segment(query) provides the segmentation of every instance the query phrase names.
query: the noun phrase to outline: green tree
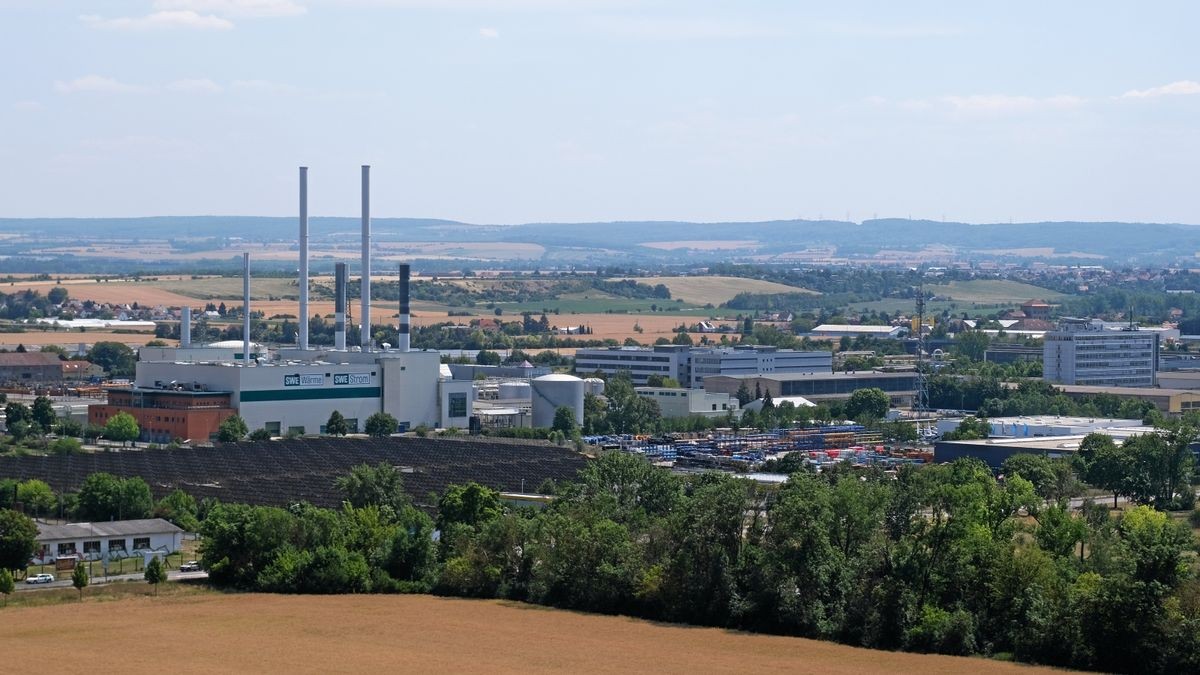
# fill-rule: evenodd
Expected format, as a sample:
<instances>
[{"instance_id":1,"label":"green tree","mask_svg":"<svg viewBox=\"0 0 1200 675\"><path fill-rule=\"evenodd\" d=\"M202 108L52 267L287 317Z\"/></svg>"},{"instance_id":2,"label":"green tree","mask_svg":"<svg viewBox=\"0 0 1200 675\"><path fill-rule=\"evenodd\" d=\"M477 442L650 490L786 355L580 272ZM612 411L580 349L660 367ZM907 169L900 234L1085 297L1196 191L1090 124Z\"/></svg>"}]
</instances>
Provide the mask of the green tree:
<instances>
[{"instance_id":1,"label":"green tree","mask_svg":"<svg viewBox=\"0 0 1200 675\"><path fill-rule=\"evenodd\" d=\"M890 408L890 399L885 392L877 388L868 388L854 391L845 404L845 414L852 419L868 418L873 419L883 419L887 414Z\"/></svg>"},{"instance_id":2,"label":"green tree","mask_svg":"<svg viewBox=\"0 0 1200 675\"><path fill-rule=\"evenodd\" d=\"M365 426L365 431L369 436L380 438L387 437L396 432L398 426L398 422L396 418L388 413L384 412L379 412L373 414L366 419Z\"/></svg>"},{"instance_id":3,"label":"green tree","mask_svg":"<svg viewBox=\"0 0 1200 675\"><path fill-rule=\"evenodd\" d=\"M72 574L72 586L79 592L79 600L82 600L83 589L89 585L90 581L86 565L81 561L76 563L75 567Z\"/></svg>"},{"instance_id":4,"label":"green tree","mask_svg":"<svg viewBox=\"0 0 1200 675\"><path fill-rule=\"evenodd\" d=\"M991 428L988 422L984 419L968 416L962 420L956 429L943 435L943 440L969 440L984 439L989 437L991 432Z\"/></svg>"},{"instance_id":5,"label":"green tree","mask_svg":"<svg viewBox=\"0 0 1200 675\"><path fill-rule=\"evenodd\" d=\"M53 429L58 417L49 398L44 396L39 396L35 398L31 411L32 423L38 427L41 433L48 433Z\"/></svg>"},{"instance_id":6,"label":"green tree","mask_svg":"<svg viewBox=\"0 0 1200 675\"><path fill-rule=\"evenodd\" d=\"M8 509L0 509L0 568L11 570L24 570L36 550L38 530L33 520L21 513Z\"/></svg>"},{"instance_id":7,"label":"green tree","mask_svg":"<svg viewBox=\"0 0 1200 675\"><path fill-rule=\"evenodd\" d=\"M190 495L180 489L176 489L157 502L154 508L154 516L167 520L188 532L198 532L200 525L197 517L198 507L196 500Z\"/></svg>"},{"instance_id":8,"label":"green tree","mask_svg":"<svg viewBox=\"0 0 1200 675\"><path fill-rule=\"evenodd\" d=\"M167 574L159 556L154 556L146 566L144 573L144 578L146 582L154 586L156 597L158 594L159 584L167 580Z\"/></svg>"},{"instance_id":9,"label":"green tree","mask_svg":"<svg viewBox=\"0 0 1200 675\"><path fill-rule=\"evenodd\" d=\"M13 576L11 571L4 568L0 568L0 594L4 594L4 605L6 608L8 596L15 591L15 586Z\"/></svg>"},{"instance_id":10,"label":"green tree","mask_svg":"<svg viewBox=\"0 0 1200 675\"><path fill-rule=\"evenodd\" d=\"M122 479L106 473L100 472L89 475L82 484L77 497L76 516L82 520L95 521L121 520L146 518L150 516L154 507L151 491L144 479L137 477Z\"/></svg>"},{"instance_id":11,"label":"green tree","mask_svg":"<svg viewBox=\"0 0 1200 675\"><path fill-rule=\"evenodd\" d=\"M985 357L990 341L988 334L978 330L968 330L960 333L956 336L955 343L955 348L959 354L973 361L983 361Z\"/></svg>"},{"instance_id":12,"label":"green tree","mask_svg":"<svg viewBox=\"0 0 1200 675\"><path fill-rule=\"evenodd\" d=\"M271 432L264 428L259 428L250 433L247 440L258 442L267 441L271 440L272 436Z\"/></svg>"},{"instance_id":13,"label":"green tree","mask_svg":"<svg viewBox=\"0 0 1200 675\"><path fill-rule=\"evenodd\" d=\"M334 410L328 419L325 430L326 434L334 436L344 436L349 433L349 427L343 415L339 411Z\"/></svg>"},{"instance_id":14,"label":"green tree","mask_svg":"<svg viewBox=\"0 0 1200 675\"><path fill-rule=\"evenodd\" d=\"M462 524L471 527L477 527L486 522L499 517L503 512L503 505L498 492L472 481L465 484L457 484L448 486L438 502L438 514L437 525L439 530L446 532L453 524Z\"/></svg>"},{"instance_id":15,"label":"green tree","mask_svg":"<svg viewBox=\"0 0 1200 675\"><path fill-rule=\"evenodd\" d=\"M736 392L735 396L738 401L739 405L743 407L753 399L744 379L742 380Z\"/></svg>"},{"instance_id":16,"label":"green tree","mask_svg":"<svg viewBox=\"0 0 1200 675\"><path fill-rule=\"evenodd\" d=\"M560 432L569 437L573 436L578 430L578 424L575 417L575 413L573 409L567 406L560 406L556 409L551 428L554 431Z\"/></svg>"},{"instance_id":17,"label":"green tree","mask_svg":"<svg viewBox=\"0 0 1200 675\"><path fill-rule=\"evenodd\" d=\"M18 500L24 504L27 511L31 512L36 516L42 516L51 512L57 502L54 492L47 483L38 479L31 479L23 482L18 486L17 495Z\"/></svg>"},{"instance_id":18,"label":"green tree","mask_svg":"<svg viewBox=\"0 0 1200 675\"><path fill-rule=\"evenodd\" d=\"M88 354L88 361L101 366L110 376L119 377L128 377L134 375L136 364L136 358L132 349L123 343L107 341L102 341L94 344Z\"/></svg>"},{"instance_id":19,"label":"green tree","mask_svg":"<svg viewBox=\"0 0 1200 675\"><path fill-rule=\"evenodd\" d=\"M114 415L105 423L103 436L107 439L125 443L137 440L140 435L140 429L135 418L130 414L123 412L119 412Z\"/></svg>"},{"instance_id":20,"label":"green tree","mask_svg":"<svg viewBox=\"0 0 1200 675\"><path fill-rule=\"evenodd\" d=\"M249 432L248 426L243 418L239 415L234 414L221 422L218 428L218 441L227 443L236 442L244 439Z\"/></svg>"},{"instance_id":21,"label":"green tree","mask_svg":"<svg viewBox=\"0 0 1200 675\"><path fill-rule=\"evenodd\" d=\"M32 424L33 420L32 414L29 408L23 404L18 402L9 402L5 407L5 411L6 425L11 432L14 425L21 423Z\"/></svg>"},{"instance_id":22,"label":"green tree","mask_svg":"<svg viewBox=\"0 0 1200 675\"><path fill-rule=\"evenodd\" d=\"M410 504L410 499L404 489L403 475L393 464L386 462L381 462L376 465L362 464L352 467L349 473L336 479L335 487L352 507L361 508L369 506L386 507L393 514L398 514L402 509Z\"/></svg>"}]
</instances>

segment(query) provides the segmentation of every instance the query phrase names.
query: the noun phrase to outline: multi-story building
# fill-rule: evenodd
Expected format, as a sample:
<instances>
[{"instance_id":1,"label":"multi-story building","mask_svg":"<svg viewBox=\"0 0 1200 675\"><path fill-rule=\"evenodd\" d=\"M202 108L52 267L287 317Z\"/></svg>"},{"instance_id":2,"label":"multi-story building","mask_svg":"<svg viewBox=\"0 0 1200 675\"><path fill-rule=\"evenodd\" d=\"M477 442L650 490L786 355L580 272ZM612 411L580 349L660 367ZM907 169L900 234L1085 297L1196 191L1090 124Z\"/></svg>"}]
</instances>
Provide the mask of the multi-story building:
<instances>
[{"instance_id":1,"label":"multi-story building","mask_svg":"<svg viewBox=\"0 0 1200 675\"><path fill-rule=\"evenodd\" d=\"M1043 379L1049 382L1072 385L1120 387L1154 387L1158 383L1156 378L1159 353L1159 337L1157 333L1139 330L1135 327L1119 329L1108 328L1101 322L1088 319L1063 318L1056 329L1045 333L1043 351Z\"/></svg>"},{"instance_id":2,"label":"multi-story building","mask_svg":"<svg viewBox=\"0 0 1200 675\"><path fill-rule=\"evenodd\" d=\"M704 377L723 375L751 375L777 373L832 373L832 353L827 351L807 351L781 350L774 347L755 346L751 347L696 349L691 350L690 387L702 389Z\"/></svg>"},{"instance_id":3,"label":"multi-story building","mask_svg":"<svg viewBox=\"0 0 1200 675\"><path fill-rule=\"evenodd\" d=\"M623 371L628 372L634 385L645 385L650 375L658 375L672 378L681 383L690 382L690 347L686 345L660 345L652 347L632 347L586 348L577 350L575 369L580 376L586 376L598 372L610 375Z\"/></svg>"},{"instance_id":4,"label":"multi-story building","mask_svg":"<svg viewBox=\"0 0 1200 675\"><path fill-rule=\"evenodd\" d=\"M816 374L798 373L778 373L763 375L715 376L706 378L704 382L705 391L735 395L744 384L748 392L768 394L774 399L798 396L813 402L846 400L858 389L877 388L887 393L893 405L902 406L911 404L916 389L916 374L912 372L857 371L852 373L841 372Z\"/></svg>"},{"instance_id":5,"label":"multi-story building","mask_svg":"<svg viewBox=\"0 0 1200 675\"><path fill-rule=\"evenodd\" d=\"M768 373L832 373L832 354L827 351L806 351L784 350L769 346L710 347L692 347L684 345L659 345L652 347L622 347L579 349L576 353L576 372L583 376L599 371L606 374L628 371L635 385L645 385L650 374L669 377L690 388L703 388L704 378L719 375L752 375Z\"/></svg>"}]
</instances>

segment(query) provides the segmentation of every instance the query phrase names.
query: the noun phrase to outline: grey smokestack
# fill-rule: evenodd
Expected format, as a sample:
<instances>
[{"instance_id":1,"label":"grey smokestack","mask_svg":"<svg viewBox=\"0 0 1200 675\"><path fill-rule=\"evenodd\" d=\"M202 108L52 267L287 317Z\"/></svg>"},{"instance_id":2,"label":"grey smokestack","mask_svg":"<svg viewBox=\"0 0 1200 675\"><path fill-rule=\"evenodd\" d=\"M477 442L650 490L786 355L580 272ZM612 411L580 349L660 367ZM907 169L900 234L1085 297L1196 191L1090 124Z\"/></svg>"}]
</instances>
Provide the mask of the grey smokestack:
<instances>
[{"instance_id":1,"label":"grey smokestack","mask_svg":"<svg viewBox=\"0 0 1200 675\"><path fill-rule=\"evenodd\" d=\"M399 305L398 348L402 353L410 350L410 315L409 300L410 264L399 264L399 280L398 285Z\"/></svg>"},{"instance_id":2,"label":"grey smokestack","mask_svg":"<svg viewBox=\"0 0 1200 675\"><path fill-rule=\"evenodd\" d=\"M183 307L181 313L180 347L186 349L191 347L191 307Z\"/></svg>"},{"instance_id":3,"label":"grey smokestack","mask_svg":"<svg viewBox=\"0 0 1200 675\"><path fill-rule=\"evenodd\" d=\"M250 267L249 259L251 255L246 251L243 255L244 268L243 291L243 365L249 365L250 361Z\"/></svg>"},{"instance_id":4,"label":"grey smokestack","mask_svg":"<svg viewBox=\"0 0 1200 675\"><path fill-rule=\"evenodd\" d=\"M339 261L335 266L335 350L346 350L346 322L347 286L347 264Z\"/></svg>"},{"instance_id":5,"label":"grey smokestack","mask_svg":"<svg viewBox=\"0 0 1200 675\"><path fill-rule=\"evenodd\" d=\"M299 174L299 319L298 348L307 351L309 344L309 233L307 187L307 167L299 167Z\"/></svg>"},{"instance_id":6,"label":"grey smokestack","mask_svg":"<svg viewBox=\"0 0 1200 675\"><path fill-rule=\"evenodd\" d=\"M361 175L361 190L362 248L361 313L360 318L361 324L360 343L362 351L370 351L372 346L371 327L371 316L370 283L371 279L370 250L370 165L363 165Z\"/></svg>"}]
</instances>

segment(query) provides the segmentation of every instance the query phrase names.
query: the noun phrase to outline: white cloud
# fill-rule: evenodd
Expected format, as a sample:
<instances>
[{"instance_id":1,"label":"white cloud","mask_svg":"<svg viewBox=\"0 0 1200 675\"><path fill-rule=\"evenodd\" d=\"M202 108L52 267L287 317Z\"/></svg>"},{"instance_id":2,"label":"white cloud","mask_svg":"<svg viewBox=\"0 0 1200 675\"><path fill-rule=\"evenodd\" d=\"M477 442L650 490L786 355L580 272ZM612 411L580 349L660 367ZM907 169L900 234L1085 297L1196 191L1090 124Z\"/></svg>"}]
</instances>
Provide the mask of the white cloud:
<instances>
[{"instance_id":1,"label":"white cloud","mask_svg":"<svg viewBox=\"0 0 1200 675\"><path fill-rule=\"evenodd\" d=\"M199 78L197 79L183 79L174 81L166 85L166 88L171 91L190 93L199 93L203 94L218 93L222 91L222 87L208 78Z\"/></svg>"},{"instance_id":2,"label":"white cloud","mask_svg":"<svg viewBox=\"0 0 1200 675\"><path fill-rule=\"evenodd\" d=\"M500 37L500 33L497 29L488 27L484 27L479 29L479 33L481 37L492 39L496 39Z\"/></svg>"},{"instance_id":3,"label":"white cloud","mask_svg":"<svg viewBox=\"0 0 1200 675\"><path fill-rule=\"evenodd\" d=\"M1141 90L1131 90L1122 94L1120 98L1153 98L1172 95L1189 95L1200 94L1200 82L1189 80L1183 80L1160 86Z\"/></svg>"},{"instance_id":4,"label":"white cloud","mask_svg":"<svg viewBox=\"0 0 1200 675\"><path fill-rule=\"evenodd\" d=\"M98 29L115 30L140 31L167 29L224 30L233 29L234 24L227 19L213 15L203 15L191 10L170 10L155 12L145 16L133 17L106 18L94 15L81 15L79 19Z\"/></svg>"},{"instance_id":5,"label":"white cloud","mask_svg":"<svg viewBox=\"0 0 1200 675\"><path fill-rule=\"evenodd\" d=\"M205 13L228 17L264 18L302 15L308 11L305 6L293 0L154 0L154 8L161 10L187 10L199 13Z\"/></svg>"},{"instance_id":6,"label":"white cloud","mask_svg":"<svg viewBox=\"0 0 1200 675\"><path fill-rule=\"evenodd\" d=\"M232 87L237 90L276 94L292 94L300 92L300 88L293 85L258 79L250 80L236 80L232 82Z\"/></svg>"},{"instance_id":7,"label":"white cloud","mask_svg":"<svg viewBox=\"0 0 1200 675\"><path fill-rule=\"evenodd\" d=\"M998 114L1030 112L1045 109L1067 109L1077 107L1085 102L1081 97L1062 95L1040 98L1034 97L993 94L991 95L948 96L941 97L940 101L946 104L955 112L966 113Z\"/></svg>"},{"instance_id":8,"label":"white cloud","mask_svg":"<svg viewBox=\"0 0 1200 675\"><path fill-rule=\"evenodd\" d=\"M69 81L55 81L54 86L55 90L63 94L83 92L116 93L135 93L145 91L146 87L120 82L114 79L97 75L88 75Z\"/></svg>"}]
</instances>

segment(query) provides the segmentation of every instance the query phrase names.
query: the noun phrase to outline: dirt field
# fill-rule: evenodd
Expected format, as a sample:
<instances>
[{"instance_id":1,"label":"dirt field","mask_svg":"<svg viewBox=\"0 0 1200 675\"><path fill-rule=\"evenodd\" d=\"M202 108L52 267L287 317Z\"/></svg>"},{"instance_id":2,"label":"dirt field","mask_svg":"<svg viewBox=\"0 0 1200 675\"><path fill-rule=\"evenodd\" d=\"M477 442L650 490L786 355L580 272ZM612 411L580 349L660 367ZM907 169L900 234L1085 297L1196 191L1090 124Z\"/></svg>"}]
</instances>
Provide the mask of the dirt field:
<instances>
[{"instance_id":1,"label":"dirt field","mask_svg":"<svg viewBox=\"0 0 1200 675\"><path fill-rule=\"evenodd\" d=\"M30 672L44 670L50 654L69 654L72 663L121 664L121 669L178 673L253 672L419 672L554 673L558 672L779 673L1033 673L1035 669L983 660L872 651L807 640L658 624L618 617L595 616L522 605L416 596L288 596L207 594L198 596L144 597L112 601L0 610L5 622L5 671Z\"/></svg>"},{"instance_id":2,"label":"dirt field","mask_svg":"<svg viewBox=\"0 0 1200 675\"><path fill-rule=\"evenodd\" d=\"M89 331L84 332L72 331L56 331L16 333L0 333L0 348L12 350L18 345L58 345L70 350L81 343L90 345L102 341L111 341L140 346L156 338L152 331L143 333L115 333L104 331Z\"/></svg>"},{"instance_id":3,"label":"dirt field","mask_svg":"<svg viewBox=\"0 0 1200 675\"><path fill-rule=\"evenodd\" d=\"M814 293L806 289L773 282L735 277L713 276L697 276L695 277L655 277L637 278L638 282L650 285L663 284L670 290L673 298L682 298L685 302L701 304L711 303L717 305L726 302L741 292L760 293Z\"/></svg>"}]
</instances>

